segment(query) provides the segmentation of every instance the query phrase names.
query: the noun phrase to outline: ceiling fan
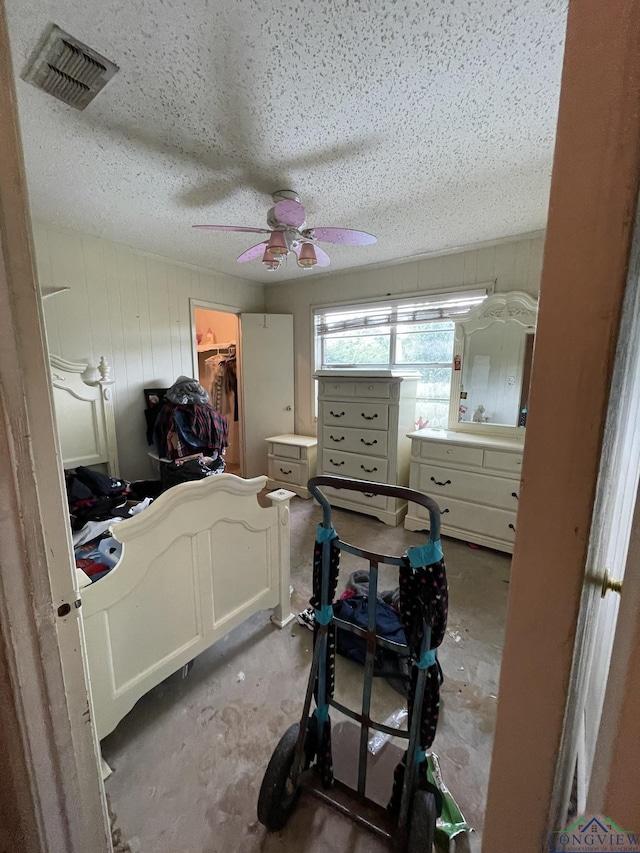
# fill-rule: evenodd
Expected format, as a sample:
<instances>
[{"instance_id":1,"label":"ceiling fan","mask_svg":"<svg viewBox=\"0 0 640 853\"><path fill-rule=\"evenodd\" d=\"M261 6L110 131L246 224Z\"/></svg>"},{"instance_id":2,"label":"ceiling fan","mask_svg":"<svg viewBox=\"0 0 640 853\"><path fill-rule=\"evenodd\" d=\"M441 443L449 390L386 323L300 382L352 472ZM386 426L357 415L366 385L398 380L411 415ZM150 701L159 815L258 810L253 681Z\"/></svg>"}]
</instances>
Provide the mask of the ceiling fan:
<instances>
[{"instance_id":1,"label":"ceiling fan","mask_svg":"<svg viewBox=\"0 0 640 853\"><path fill-rule=\"evenodd\" d=\"M315 266L323 267L330 265L330 258L317 243L324 242L354 246L371 244L377 242L377 237L362 231L332 227L305 228L305 210L299 200L297 193L291 190L280 190L271 195L275 205L267 213L268 229L228 225L196 225L192 227L205 230L268 234L269 238L248 249L237 258L239 264L262 257L262 262L270 272L277 270L289 253L295 254L298 266L304 269L311 269Z\"/></svg>"}]
</instances>

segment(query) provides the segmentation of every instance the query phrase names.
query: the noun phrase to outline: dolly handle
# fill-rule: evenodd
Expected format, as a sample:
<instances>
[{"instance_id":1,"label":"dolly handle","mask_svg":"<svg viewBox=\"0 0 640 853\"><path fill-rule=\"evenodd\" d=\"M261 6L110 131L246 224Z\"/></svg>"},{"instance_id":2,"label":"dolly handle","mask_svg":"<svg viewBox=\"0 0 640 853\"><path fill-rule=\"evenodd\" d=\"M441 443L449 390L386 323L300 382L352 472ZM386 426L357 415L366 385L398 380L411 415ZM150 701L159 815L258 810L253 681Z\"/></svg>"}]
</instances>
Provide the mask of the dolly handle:
<instances>
[{"instance_id":1,"label":"dolly handle","mask_svg":"<svg viewBox=\"0 0 640 853\"><path fill-rule=\"evenodd\" d=\"M433 499L422 493L410 488L337 476L320 475L310 478L306 486L321 506L323 510L323 526L328 527L331 522L331 507L329 502L319 489L323 487L328 487L397 498L421 505L429 512L430 522L429 541L433 542L440 539L440 509L438 505Z\"/></svg>"}]
</instances>

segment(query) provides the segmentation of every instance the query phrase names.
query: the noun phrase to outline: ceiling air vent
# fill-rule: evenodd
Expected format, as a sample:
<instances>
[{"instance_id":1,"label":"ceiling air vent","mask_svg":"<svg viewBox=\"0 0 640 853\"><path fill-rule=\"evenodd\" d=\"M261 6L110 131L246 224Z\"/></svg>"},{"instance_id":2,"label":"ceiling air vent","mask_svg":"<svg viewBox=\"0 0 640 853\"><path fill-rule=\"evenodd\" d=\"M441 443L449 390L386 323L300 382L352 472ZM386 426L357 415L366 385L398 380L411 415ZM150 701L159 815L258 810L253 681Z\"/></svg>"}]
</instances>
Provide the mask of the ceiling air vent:
<instances>
[{"instance_id":1,"label":"ceiling air vent","mask_svg":"<svg viewBox=\"0 0 640 853\"><path fill-rule=\"evenodd\" d=\"M55 25L50 23L22 76L23 79L76 109L83 110L95 97L118 70L118 66L65 32Z\"/></svg>"}]
</instances>

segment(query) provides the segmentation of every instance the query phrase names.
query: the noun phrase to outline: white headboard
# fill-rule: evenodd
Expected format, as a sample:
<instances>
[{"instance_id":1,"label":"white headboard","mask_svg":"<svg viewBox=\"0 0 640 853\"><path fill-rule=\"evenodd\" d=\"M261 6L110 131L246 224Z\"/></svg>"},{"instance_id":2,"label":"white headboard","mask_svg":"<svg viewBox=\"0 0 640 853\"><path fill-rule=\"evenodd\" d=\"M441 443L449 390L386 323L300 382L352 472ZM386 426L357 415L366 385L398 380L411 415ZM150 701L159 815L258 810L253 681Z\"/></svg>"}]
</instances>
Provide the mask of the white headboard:
<instances>
[{"instance_id":1,"label":"white headboard","mask_svg":"<svg viewBox=\"0 0 640 853\"><path fill-rule=\"evenodd\" d=\"M50 356L54 406L63 460L65 468L74 468L79 465L90 466L105 463L110 476L119 477L119 471L113 405L113 382L110 378L110 367L103 356L96 371L96 380L90 381L82 378L89 365L69 362L55 355Z\"/></svg>"}]
</instances>

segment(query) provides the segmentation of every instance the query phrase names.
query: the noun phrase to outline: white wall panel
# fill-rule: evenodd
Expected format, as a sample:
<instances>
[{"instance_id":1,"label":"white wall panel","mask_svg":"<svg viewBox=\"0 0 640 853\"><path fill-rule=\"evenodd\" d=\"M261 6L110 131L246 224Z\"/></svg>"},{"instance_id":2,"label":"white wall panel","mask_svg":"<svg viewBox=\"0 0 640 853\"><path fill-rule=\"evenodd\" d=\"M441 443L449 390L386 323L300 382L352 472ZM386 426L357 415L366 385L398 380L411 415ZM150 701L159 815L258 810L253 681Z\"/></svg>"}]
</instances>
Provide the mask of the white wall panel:
<instances>
[{"instance_id":1,"label":"white wall panel","mask_svg":"<svg viewBox=\"0 0 640 853\"><path fill-rule=\"evenodd\" d=\"M263 285L259 284L145 255L128 247L35 220L33 224L38 274L43 291L67 286L71 290L44 299L45 324L49 351L69 360L97 363L103 354L110 362L115 385L115 414L121 473L130 480L154 475L146 453L143 387L170 385L180 373L193 374L189 298L195 298L221 304L233 311L264 311Z\"/></svg>"},{"instance_id":2,"label":"white wall panel","mask_svg":"<svg viewBox=\"0 0 640 853\"><path fill-rule=\"evenodd\" d=\"M270 312L293 312L296 358L296 432L313 436L316 430L313 414L313 351L311 308L394 295L412 294L496 280L495 291L522 290L537 296L540 282L544 240L541 235L497 244L467 251L448 254L381 267L375 267L318 276L314 272L304 279L267 286L265 290L265 309Z\"/></svg>"}]
</instances>

